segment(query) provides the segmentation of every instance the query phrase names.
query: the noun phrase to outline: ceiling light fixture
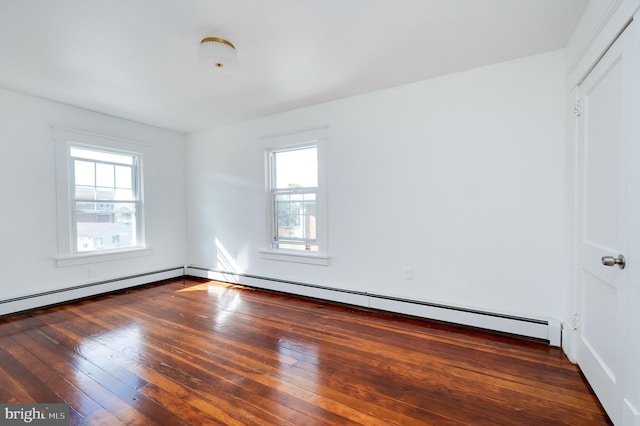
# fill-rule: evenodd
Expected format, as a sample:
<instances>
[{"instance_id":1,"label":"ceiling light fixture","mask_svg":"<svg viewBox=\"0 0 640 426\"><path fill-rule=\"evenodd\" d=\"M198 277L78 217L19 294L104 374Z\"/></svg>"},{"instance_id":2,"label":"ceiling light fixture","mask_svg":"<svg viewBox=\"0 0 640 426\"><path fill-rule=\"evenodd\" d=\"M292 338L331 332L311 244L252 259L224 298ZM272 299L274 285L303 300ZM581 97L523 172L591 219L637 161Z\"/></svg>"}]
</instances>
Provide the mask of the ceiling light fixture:
<instances>
[{"instance_id":1,"label":"ceiling light fixture","mask_svg":"<svg viewBox=\"0 0 640 426\"><path fill-rule=\"evenodd\" d=\"M218 72L229 71L237 65L237 55L234 44L222 38L214 37L205 37L200 43L200 60L207 66Z\"/></svg>"}]
</instances>

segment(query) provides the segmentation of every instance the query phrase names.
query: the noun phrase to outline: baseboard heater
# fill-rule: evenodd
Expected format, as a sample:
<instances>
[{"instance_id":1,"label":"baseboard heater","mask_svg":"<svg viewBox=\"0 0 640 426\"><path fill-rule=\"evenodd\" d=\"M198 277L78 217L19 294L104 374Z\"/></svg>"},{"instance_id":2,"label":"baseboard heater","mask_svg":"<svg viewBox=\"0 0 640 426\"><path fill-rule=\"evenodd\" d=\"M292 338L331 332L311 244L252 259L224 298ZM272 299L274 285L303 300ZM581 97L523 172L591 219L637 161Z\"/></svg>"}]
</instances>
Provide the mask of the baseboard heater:
<instances>
[{"instance_id":1,"label":"baseboard heater","mask_svg":"<svg viewBox=\"0 0 640 426\"><path fill-rule=\"evenodd\" d=\"M2 300L0 300L0 315L4 315L71 301L114 291L164 280L172 278L184 276L184 266L177 267L122 277L42 292L40 293Z\"/></svg>"},{"instance_id":2,"label":"baseboard heater","mask_svg":"<svg viewBox=\"0 0 640 426\"><path fill-rule=\"evenodd\" d=\"M265 277L210 269L194 266L183 266L95 282L2 300L0 300L0 316L62 303L177 277L190 276L216 280L256 288L333 301L346 304L431 319L544 340L548 341L551 346L561 347L561 326L559 321L552 320L528 318L434 303L391 296Z\"/></svg>"},{"instance_id":3,"label":"baseboard heater","mask_svg":"<svg viewBox=\"0 0 640 426\"><path fill-rule=\"evenodd\" d=\"M529 318L422 301L352 290L341 289L292 281L224 271L194 266L185 266L185 275L209 279L256 288L327 300L384 311L409 315L430 319L475 327L548 341L551 346L561 347L561 325L559 321L555 320Z\"/></svg>"}]
</instances>

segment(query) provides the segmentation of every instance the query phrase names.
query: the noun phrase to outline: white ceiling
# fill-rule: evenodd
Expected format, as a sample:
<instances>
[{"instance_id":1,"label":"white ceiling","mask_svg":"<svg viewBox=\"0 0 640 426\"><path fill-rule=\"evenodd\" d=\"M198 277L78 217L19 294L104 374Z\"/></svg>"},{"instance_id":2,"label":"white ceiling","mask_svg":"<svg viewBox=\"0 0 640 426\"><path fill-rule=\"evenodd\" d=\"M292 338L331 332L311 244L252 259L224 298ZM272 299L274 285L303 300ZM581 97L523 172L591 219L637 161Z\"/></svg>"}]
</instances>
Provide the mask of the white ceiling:
<instances>
[{"instance_id":1,"label":"white ceiling","mask_svg":"<svg viewBox=\"0 0 640 426\"><path fill-rule=\"evenodd\" d=\"M105 0L0 0L0 86L85 108L183 132L191 132L424 79L564 47L589 0ZM238 69L231 75L214 74L202 67L198 58L198 43L205 36L223 37L235 44L239 58Z\"/></svg>"}]
</instances>

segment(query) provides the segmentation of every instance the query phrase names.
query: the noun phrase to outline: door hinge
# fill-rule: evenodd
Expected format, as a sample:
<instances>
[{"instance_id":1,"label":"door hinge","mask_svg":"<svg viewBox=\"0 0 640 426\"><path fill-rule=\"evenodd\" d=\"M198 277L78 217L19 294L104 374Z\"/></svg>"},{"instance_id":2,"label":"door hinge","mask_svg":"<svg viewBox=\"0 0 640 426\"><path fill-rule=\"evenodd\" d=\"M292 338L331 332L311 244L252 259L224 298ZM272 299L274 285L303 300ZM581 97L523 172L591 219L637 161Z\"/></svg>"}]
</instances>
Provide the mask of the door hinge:
<instances>
[{"instance_id":1,"label":"door hinge","mask_svg":"<svg viewBox=\"0 0 640 426\"><path fill-rule=\"evenodd\" d=\"M576 117L577 118L581 117L583 111L581 103L581 101L577 99L574 105L574 109L573 111Z\"/></svg>"},{"instance_id":2,"label":"door hinge","mask_svg":"<svg viewBox=\"0 0 640 426\"><path fill-rule=\"evenodd\" d=\"M579 315L576 313L575 312L572 316L571 320L569 325L571 329L575 331L578 330L580 324Z\"/></svg>"}]
</instances>

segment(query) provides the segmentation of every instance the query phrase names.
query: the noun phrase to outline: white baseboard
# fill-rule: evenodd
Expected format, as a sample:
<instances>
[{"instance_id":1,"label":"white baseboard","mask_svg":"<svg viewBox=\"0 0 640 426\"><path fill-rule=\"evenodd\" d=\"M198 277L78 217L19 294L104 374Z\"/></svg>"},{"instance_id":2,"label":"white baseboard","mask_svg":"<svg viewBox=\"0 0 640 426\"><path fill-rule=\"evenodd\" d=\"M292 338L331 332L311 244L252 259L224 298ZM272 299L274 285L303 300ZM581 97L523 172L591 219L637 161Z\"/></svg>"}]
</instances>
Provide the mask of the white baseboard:
<instances>
[{"instance_id":1,"label":"white baseboard","mask_svg":"<svg viewBox=\"0 0 640 426\"><path fill-rule=\"evenodd\" d=\"M184 276L184 267L177 267L175 268L104 281L90 283L63 289L54 290L37 294L12 299L0 300L0 315L4 315L43 307L110 292L172 278Z\"/></svg>"},{"instance_id":2,"label":"white baseboard","mask_svg":"<svg viewBox=\"0 0 640 426\"><path fill-rule=\"evenodd\" d=\"M559 321L550 319L536 319L470 309L453 306L448 306L415 300L409 300L385 295L373 294L360 291L333 288L270 278L224 272L193 266L186 266L185 275L244 285L257 288L316 298L380 310L442 321L544 340L548 341L551 346L561 347L561 325Z\"/></svg>"},{"instance_id":3,"label":"white baseboard","mask_svg":"<svg viewBox=\"0 0 640 426\"><path fill-rule=\"evenodd\" d=\"M248 276L216 271L195 267L187 267L184 268L186 275L248 286L258 288L320 299L364 307L369 307L369 299L367 295L361 292L353 291L340 291L325 287L316 286L258 277Z\"/></svg>"},{"instance_id":4,"label":"white baseboard","mask_svg":"<svg viewBox=\"0 0 640 426\"><path fill-rule=\"evenodd\" d=\"M572 363L577 363L577 337L578 339L577 331L569 326L570 325L565 324L562 329L562 348L564 352Z\"/></svg>"},{"instance_id":5,"label":"white baseboard","mask_svg":"<svg viewBox=\"0 0 640 426\"><path fill-rule=\"evenodd\" d=\"M473 310L468 310L450 306L432 305L415 301L397 300L378 297L371 295L370 300L370 308L410 315L490 330L534 338L548 341L551 346L560 347L560 329L559 322L550 320L541 320L511 316Z\"/></svg>"},{"instance_id":6,"label":"white baseboard","mask_svg":"<svg viewBox=\"0 0 640 426\"><path fill-rule=\"evenodd\" d=\"M454 306L449 306L416 300L411 300L385 295L368 293L360 291L334 288L271 278L231 273L192 266L187 266L97 282L10 299L0 300L0 315L4 315L70 301L185 275L244 285L252 287L337 302L352 305L475 327L548 341L551 346L560 347L562 331L559 321L548 319L540 319L521 317L493 312L487 312Z\"/></svg>"}]
</instances>

